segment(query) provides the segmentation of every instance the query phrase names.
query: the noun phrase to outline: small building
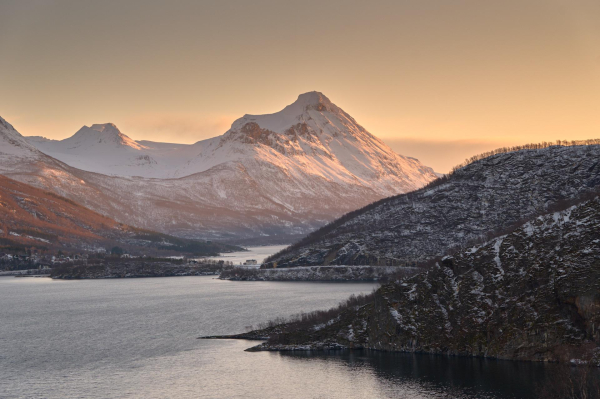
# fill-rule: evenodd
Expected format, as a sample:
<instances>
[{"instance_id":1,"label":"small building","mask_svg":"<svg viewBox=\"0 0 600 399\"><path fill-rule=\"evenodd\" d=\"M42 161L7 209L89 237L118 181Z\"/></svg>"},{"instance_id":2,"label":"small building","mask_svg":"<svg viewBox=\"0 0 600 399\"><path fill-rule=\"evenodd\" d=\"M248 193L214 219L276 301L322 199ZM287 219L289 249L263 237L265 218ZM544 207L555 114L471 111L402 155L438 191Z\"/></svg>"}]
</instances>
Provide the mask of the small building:
<instances>
[{"instance_id":1,"label":"small building","mask_svg":"<svg viewBox=\"0 0 600 399\"><path fill-rule=\"evenodd\" d=\"M244 264L245 265L258 265L257 260L253 259L247 259Z\"/></svg>"}]
</instances>

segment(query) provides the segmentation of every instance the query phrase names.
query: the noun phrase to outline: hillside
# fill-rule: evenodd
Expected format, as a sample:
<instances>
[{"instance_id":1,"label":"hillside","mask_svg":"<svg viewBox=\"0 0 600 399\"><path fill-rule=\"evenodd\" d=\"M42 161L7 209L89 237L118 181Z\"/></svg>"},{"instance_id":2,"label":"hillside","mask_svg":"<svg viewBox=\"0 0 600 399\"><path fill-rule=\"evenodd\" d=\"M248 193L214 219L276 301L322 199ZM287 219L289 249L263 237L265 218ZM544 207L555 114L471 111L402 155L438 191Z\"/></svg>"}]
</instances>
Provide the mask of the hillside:
<instances>
[{"instance_id":1,"label":"hillside","mask_svg":"<svg viewBox=\"0 0 600 399\"><path fill-rule=\"evenodd\" d=\"M433 353L523 360L589 363L600 366L600 238L600 198L596 197L561 211L537 217L523 224L511 232L444 258L428 271L381 287L373 296L355 300L344 308L327 312L316 312L269 332L271 339L254 350L324 349L329 348L369 348L381 350ZM266 335L255 331L254 335Z\"/></svg>"},{"instance_id":2,"label":"hillside","mask_svg":"<svg viewBox=\"0 0 600 399\"><path fill-rule=\"evenodd\" d=\"M475 161L417 191L385 199L348 214L317 231L269 259L279 267L338 264L343 265L409 265L442 255L452 248L501 230L541 212L560 201L576 198L582 193L600 185L600 145L578 145L574 146L556 146L499 153Z\"/></svg>"},{"instance_id":3,"label":"hillside","mask_svg":"<svg viewBox=\"0 0 600 399\"><path fill-rule=\"evenodd\" d=\"M104 250L109 251L114 246L118 245L133 253L154 254L188 253L210 255L240 249L236 247L220 244L208 244L204 242L182 239L150 231L134 228L114 221L51 192L41 190L0 175L0 249L11 252L32 249L55 251L68 249L70 251L95 251Z\"/></svg>"}]
</instances>

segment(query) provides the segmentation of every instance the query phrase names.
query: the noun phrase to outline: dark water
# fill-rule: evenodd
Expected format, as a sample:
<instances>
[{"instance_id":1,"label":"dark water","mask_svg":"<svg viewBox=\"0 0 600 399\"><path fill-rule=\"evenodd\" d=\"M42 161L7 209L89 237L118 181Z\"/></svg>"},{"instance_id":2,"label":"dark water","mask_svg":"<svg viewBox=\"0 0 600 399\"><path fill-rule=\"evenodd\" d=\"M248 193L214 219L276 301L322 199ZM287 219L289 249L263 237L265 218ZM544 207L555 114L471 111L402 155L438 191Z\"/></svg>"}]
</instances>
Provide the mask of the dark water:
<instances>
[{"instance_id":1,"label":"dark water","mask_svg":"<svg viewBox=\"0 0 600 399\"><path fill-rule=\"evenodd\" d=\"M385 398L483 397L496 398L532 398L536 385L547 375L548 365L433 356L358 351L324 354L288 353L248 353L243 350L256 342L228 340L196 340L197 336L240 332L250 325L278 316L330 307L354 293L372 291L372 284L253 282L248 283L221 281L208 277L190 277L85 281L53 281L49 279L1 277L0 282L0 398Z\"/></svg>"}]
</instances>

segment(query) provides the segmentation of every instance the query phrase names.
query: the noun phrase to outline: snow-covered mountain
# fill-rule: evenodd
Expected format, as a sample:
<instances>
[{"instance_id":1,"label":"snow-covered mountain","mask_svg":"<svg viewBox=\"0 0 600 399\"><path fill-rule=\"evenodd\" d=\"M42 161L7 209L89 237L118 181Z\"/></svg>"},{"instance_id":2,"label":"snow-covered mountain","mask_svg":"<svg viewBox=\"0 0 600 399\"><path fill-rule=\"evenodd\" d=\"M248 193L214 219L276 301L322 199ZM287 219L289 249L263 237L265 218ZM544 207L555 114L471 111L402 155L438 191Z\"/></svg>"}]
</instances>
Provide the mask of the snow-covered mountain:
<instances>
[{"instance_id":1,"label":"snow-covered mountain","mask_svg":"<svg viewBox=\"0 0 600 399\"><path fill-rule=\"evenodd\" d=\"M286 175L299 182L309 190L313 179L321 179L343 185L367 187L382 197L414 190L435 178L435 173L415 159L396 154L383 142L368 132L351 117L322 94L317 92L301 94L296 101L279 112L267 115L246 115L234 122L230 130L221 136L188 145L132 141L113 124L108 123L82 127L74 136L60 141L31 136L28 141L46 154L82 170L117 176L138 176L152 178L178 178L204 172L218 165L233 163L242 164L251 175L260 168L280 169Z\"/></svg>"},{"instance_id":2,"label":"snow-covered mountain","mask_svg":"<svg viewBox=\"0 0 600 399\"><path fill-rule=\"evenodd\" d=\"M390 148L359 125L351 117L320 93L313 92L300 95L298 100L281 111L270 115L246 115L236 121L224 135L189 145L133 141L110 123L81 128L73 137L59 141L35 137L24 138L6 122L3 131L13 137L10 146L18 146L20 156L0 154L0 173L9 173L11 178L46 188L124 223L191 238L222 238L269 237L287 235L302 235L342 214L384 197L417 189L436 177L432 169L421 164L418 160L396 154Z\"/></svg>"}]
</instances>

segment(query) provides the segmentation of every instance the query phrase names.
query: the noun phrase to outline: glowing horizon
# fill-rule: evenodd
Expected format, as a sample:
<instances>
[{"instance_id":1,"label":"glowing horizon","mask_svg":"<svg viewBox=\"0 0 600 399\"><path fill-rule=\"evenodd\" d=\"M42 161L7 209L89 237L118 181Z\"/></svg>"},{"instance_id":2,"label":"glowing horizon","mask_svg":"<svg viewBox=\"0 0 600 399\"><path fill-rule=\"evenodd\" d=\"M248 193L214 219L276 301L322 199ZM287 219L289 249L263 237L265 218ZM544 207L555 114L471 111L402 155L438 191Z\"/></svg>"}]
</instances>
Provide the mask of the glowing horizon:
<instances>
[{"instance_id":1,"label":"glowing horizon","mask_svg":"<svg viewBox=\"0 0 600 399\"><path fill-rule=\"evenodd\" d=\"M306 91L321 91L368 130L403 155L415 157L443 173L473 154L499 147L546 141L600 138L600 3L593 1L546 0L487 2L466 1L379 1L377 7L357 1L304 2L183 1L172 4L155 0L122 2L34 1L4 1L0 6L0 114L25 136L38 135L58 140L71 136L83 125L112 122L132 139L179 143L192 143L225 133L233 121L245 114L266 114L279 111Z\"/></svg>"}]
</instances>

